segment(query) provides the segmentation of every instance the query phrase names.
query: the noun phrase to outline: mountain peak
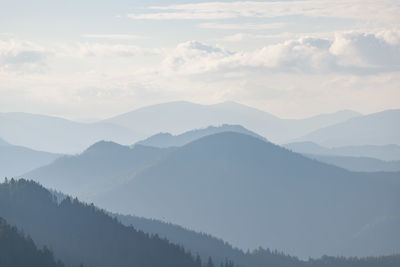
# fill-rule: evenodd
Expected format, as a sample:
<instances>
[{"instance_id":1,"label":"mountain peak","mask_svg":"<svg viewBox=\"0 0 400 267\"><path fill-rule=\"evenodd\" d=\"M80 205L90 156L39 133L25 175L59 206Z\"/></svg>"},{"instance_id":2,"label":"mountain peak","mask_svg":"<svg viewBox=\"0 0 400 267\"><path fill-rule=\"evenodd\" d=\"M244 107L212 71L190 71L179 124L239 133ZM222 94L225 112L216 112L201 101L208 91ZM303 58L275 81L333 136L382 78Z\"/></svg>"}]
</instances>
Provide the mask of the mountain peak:
<instances>
[{"instance_id":1,"label":"mountain peak","mask_svg":"<svg viewBox=\"0 0 400 267\"><path fill-rule=\"evenodd\" d=\"M102 140L95 143L86 149L83 153L84 154L96 152L105 152L105 153L117 150L124 150L129 149L129 147L121 145L117 143L110 141L109 141Z\"/></svg>"}]
</instances>

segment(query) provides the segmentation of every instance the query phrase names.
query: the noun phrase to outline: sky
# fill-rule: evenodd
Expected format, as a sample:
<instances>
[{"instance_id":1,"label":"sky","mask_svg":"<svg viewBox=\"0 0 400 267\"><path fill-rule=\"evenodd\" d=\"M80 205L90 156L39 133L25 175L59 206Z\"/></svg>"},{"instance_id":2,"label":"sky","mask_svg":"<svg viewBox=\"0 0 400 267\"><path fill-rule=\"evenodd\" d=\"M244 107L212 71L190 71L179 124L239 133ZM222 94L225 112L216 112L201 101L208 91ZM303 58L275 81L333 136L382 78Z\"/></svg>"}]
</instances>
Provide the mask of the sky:
<instances>
[{"instance_id":1,"label":"sky","mask_svg":"<svg viewBox=\"0 0 400 267\"><path fill-rule=\"evenodd\" d=\"M366 114L400 107L400 0L332 0L221 1L117 0L78 0L60 1L48 0L26 1L0 1L0 112L24 112L45 114L77 120L89 120L105 118L145 106L170 101L188 101L205 104L233 101L257 108L284 118L299 118L346 109L354 110Z\"/></svg>"}]
</instances>

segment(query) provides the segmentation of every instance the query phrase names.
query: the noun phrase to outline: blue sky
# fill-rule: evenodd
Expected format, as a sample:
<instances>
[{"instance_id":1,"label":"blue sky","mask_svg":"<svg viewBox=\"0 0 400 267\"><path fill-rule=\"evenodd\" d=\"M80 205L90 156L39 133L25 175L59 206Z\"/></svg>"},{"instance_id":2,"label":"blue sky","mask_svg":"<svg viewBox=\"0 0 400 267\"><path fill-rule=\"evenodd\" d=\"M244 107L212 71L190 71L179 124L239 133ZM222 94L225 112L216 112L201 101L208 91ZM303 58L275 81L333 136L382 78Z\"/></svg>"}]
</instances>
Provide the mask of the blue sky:
<instances>
[{"instance_id":1,"label":"blue sky","mask_svg":"<svg viewBox=\"0 0 400 267\"><path fill-rule=\"evenodd\" d=\"M227 101L235 101L262 109L282 117L297 118L344 109L351 109L366 113L392 108L400 108L400 7L399 1L390 0L302 1L126 1L39 1L1 1L0 18L0 112L20 111L55 115L74 119L107 117L143 106L167 101L184 100L205 104Z\"/></svg>"}]
</instances>

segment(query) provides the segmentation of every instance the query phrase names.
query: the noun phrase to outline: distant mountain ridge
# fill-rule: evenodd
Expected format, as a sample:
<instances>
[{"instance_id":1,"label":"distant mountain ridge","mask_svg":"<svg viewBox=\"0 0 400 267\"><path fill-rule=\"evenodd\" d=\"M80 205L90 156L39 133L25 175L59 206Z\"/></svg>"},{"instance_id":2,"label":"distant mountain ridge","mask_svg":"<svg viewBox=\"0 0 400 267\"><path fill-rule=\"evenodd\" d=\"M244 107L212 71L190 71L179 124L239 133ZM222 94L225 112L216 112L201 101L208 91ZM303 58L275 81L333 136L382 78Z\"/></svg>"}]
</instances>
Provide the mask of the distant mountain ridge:
<instances>
[{"instance_id":1,"label":"distant mountain ridge","mask_svg":"<svg viewBox=\"0 0 400 267\"><path fill-rule=\"evenodd\" d=\"M374 158L386 161L396 161L400 160L400 146L392 144L390 145L384 145L380 146L376 145L350 146L337 147L327 148L312 142L307 141L305 142L298 142L282 145L291 150L299 153L308 154L322 155L337 156L360 157L365 157Z\"/></svg>"},{"instance_id":2,"label":"distant mountain ridge","mask_svg":"<svg viewBox=\"0 0 400 267\"><path fill-rule=\"evenodd\" d=\"M319 161L346 169L350 171L359 172L400 172L400 161L383 161L378 159L365 157L358 157L340 156L324 155L306 154L302 154L310 158L315 159Z\"/></svg>"},{"instance_id":3,"label":"distant mountain ridge","mask_svg":"<svg viewBox=\"0 0 400 267\"><path fill-rule=\"evenodd\" d=\"M233 102L227 102L211 105L203 105L182 101L178 101L159 104L137 109L127 113L113 117L103 121L114 124L133 129L140 128L150 136L162 132L167 132L175 135L183 133L194 129L205 128L209 126L216 126L225 124L236 125L241 125L246 128L263 136L272 142L279 143L293 139L320 128L324 127L359 116L361 114L351 111L341 111L331 114L324 114L304 119L282 119L260 110Z\"/></svg>"},{"instance_id":4,"label":"distant mountain ridge","mask_svg":"<svg viewBox=\"0 0 400 267\"><path fill-rule=\"evenodd\" d=\"M130 130L120 126L102 122L94 123L81 123L55 117L24 113L0 113L0 137L5 139L13 144L41 151L45 151L54 153L71 154L80 152L94 142L102 140L114 140L123 143L132 143L138 134Z\"/></svg>"},{"instance_id":5,"label":"distant mountain ridge","mask_svg":"<svg viewBox=\"0 0 400 267\"><path fill-rule=\"evenodd\" d=\"M400 146L400 109L396 110L389 110L362 116L356 117L340 123L316 130L296 140L297 141L310 141L322 145L331 147L344 146L380 145L395 144Z\"/></svg>"},{"instance_id":6,"label":"distant mountain ridge","mask_svg":"<svg viewBox=\"0 0 400 267\"><path fill-rule=\"evenodd\" d=\"M19 146L9 145L0 145L0 181L5 177L11 178L12 177L16 177L22 174L48 164L52 162L63 155L45 152L37 151L27 148Z\"/></svg>"},{"instance_id":7,"label":"distant mountain ridge","mask_svg":"<svg viewBox=\"0 0 400 267\"><path fill-rule=\"evenodd\" d=\"M152 136L142 141L139 141L137 144L156 147L180 147L200 138L210 135L223 132L235 132L245 134L259 138L263 140L267 140L265 138L239 125L229 125L225 124L217 127L211 126L205 128L192 130L179 135L173 135L169 133L160 133Z\"/></svg>"}]
</instances>

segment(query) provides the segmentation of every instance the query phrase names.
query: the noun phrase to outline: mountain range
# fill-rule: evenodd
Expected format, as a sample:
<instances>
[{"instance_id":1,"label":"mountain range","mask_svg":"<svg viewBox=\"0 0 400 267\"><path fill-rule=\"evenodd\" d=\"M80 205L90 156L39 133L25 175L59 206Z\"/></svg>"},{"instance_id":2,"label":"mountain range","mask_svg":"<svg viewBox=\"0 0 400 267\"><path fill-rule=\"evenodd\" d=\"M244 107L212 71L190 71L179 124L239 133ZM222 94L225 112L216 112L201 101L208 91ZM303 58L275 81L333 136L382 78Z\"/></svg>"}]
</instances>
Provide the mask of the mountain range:
<instances>
[{"instance_id":1,"label":"mountain range","mask_svg":"<svg viewBox=\"0 0 400 267\"><path fill-rule=\"evenodd\" d=\"M304 119L282 119L260 110L232 102L228 102L212 105L203 105L186 102L170 102L137 109L127 113L107 119L91 123L76 122L56 117L24 113L0 113L0 137L16 145L42 151L66 154L72 154L79 153L97 141L106 140L128 145L132 144L158 133L167 132L177 135L187 131L226 124L241 125L274 142L283 143L305 135L320 128L326 127L361 115L352 111L341 111L330 114L326 114Z\"/></svg>"},{"instance_id":2,"label":"mountain range","mask_svg":"<svg viewBox=\"0 0 400 267\"><path fill-rule=\"evenodd\" d=\"M380 146L376 145L350 146L345 146L329 148L322 146L312 142L307 141L305 142L296 142L283 145L285 147L295 152L305 154L324 155L337 156L360 157L365 157L379 159L385 161L396 161L400 160L400 146L392 144L390 145L384 145Z\"/></svg>"},{"instance_id":3,"label":"mountain range","mask_svg":"<svg viewBox=\"0 0 400 267\"><path fill-rule=\"evenodd\" d=\"M169 147L179 147L187 144L202 137L223 132L233 132L245 134L259 138L263 140L267 140L265 138L239 125L231 125L225 124L217 127L215 126L210 126L206 128L193 130L177 135L173 135L169 133L160 133L147 138L147 139L138 142L137 144L148 146L164 148Z\"/></svg>"},{"instance_id":4,"label":"mountain range","mask_svg":"<svg viewBox=\"0 0 400 267\"><path fill-rule=\"evenodd\" d=\"M272 144L257 137L229 132L203 137L183 146L168 149L140 146L145 151L150 149L158 155L141 162L138 150L137 157L129 161L133 168L127 167L124 173L112 166L124 158L122 151L135 151L136 148L122 147L114 143L101 143L61 165L52 164L23 176L40 181L47 186L81 197L111 211L170 221L200 231L212 234L242 248L273 247L285 252L304 257L327 254L372 255L391 253L393 249L398 250L397 232L399 193L399 173L355 173L316 161ZM90 188L97 183L96 176L109 181L108 191L100 190L92 194L82 193L81 188ZM91 157L92 163L83 163L88 152L96 152ZM102 168L111 170L107 177L100 175ZM365 242L374 236L377 242ZM87 171L81 166L90 166Z\"/></svg>"},{"instance_id":5,"label":"mountain range","mask_svg":"<svg viewBox=\"0 0 400 267\"><path fill-rule=\"evenodd\" d=\"M308 134L296 140L297 141L310 141L322 145L330 147L345 146L381 145L393 144L400 145L400 118L400 110L387 110L382 112L356 117L343 122L322 128Z\"/></svg>"}]
</instances>

